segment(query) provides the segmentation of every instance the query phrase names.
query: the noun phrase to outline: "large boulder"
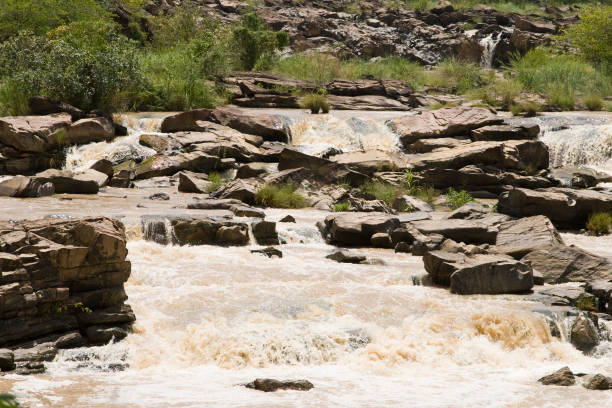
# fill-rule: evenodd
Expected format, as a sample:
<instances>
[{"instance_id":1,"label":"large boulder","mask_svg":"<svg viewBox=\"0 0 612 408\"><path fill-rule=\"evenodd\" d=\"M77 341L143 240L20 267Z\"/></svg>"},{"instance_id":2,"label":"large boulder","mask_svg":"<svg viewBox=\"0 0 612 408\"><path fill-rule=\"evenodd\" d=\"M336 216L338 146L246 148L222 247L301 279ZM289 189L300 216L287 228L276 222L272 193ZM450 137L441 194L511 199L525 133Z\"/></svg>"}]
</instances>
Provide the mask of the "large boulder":
<instances>
[{"instance_id":1,"label":"large boulder","mask_svg":"<svg viewBox=\"0 0 612 408\"><path fill-rule=\"evenodd\" d=\"M523 260L528 261L532 264L533 269L542 275L545 282L550 283L575 282L587 282L595 280L612 280L612 264L607 258L595 255L575 247L562 245L547 246L545 249L539 249L529 252L524 256Z\"/></svg>"},{"instance_id":2,"label":"large boulder","mask_svg":"<svg viewBox=\"0 0 612 408\"><path fill-rule=\"evenodd\" d=\"M50 169L37 174L32 179L41 184L50 183L54 186L55 194L97 194L101 185L107 181L108 177L104 174L94 170L90 169L83 173L75 175L69 170L62 170Z\"/></svg>"},{"instance_id":3,"label":"large boulder","mask_svg":"<svg viewBox=\"0 0 612 408\"><path fill-rule=\"evenodd\" d=\"M31 114L38 115L46 115L58 113L66 113L70 114L73 121L76 121L85 117L85 113L79 109L73 106L46 96L35 96L28 99L28 105Z\"/></svg>"},{"instance_id":4,"label":"large boulder","mask_svg":"<svg viewBox=\"0 0 612 408\"><path fill-rule=\"evenodd\" d=\"M0 196L15 197L40 197L53 195L55 191L53 184L48 182L42 182L26 176L16 176L0 182Z\"/></svg>"},{"instance_id":5,"label":"large boulder","mask_svg":"<svg viewBox=\"0 0 612 408\"><path fill-rule=\"evenodd\" d=\"M545 385L571 386L575 384L575 377L571 370L566 366L551 374L543 377L538 380L540 382Z\"/></svg>"},{"instance_id":6,"label":"large boulder","mask_svg":"<svg viewBox=\"0 0 612 408\"><path fill-rule=\"evenodd\" d=\"M174 244L183 245L216 245L231 246L236 245L240 246L245 245L249 242L248 233L248 227L246 223L227 221L222 221L207 217L176 217L169 220L172 230L172 239ZM166 223L165 219L148 221ZM145 238L152 239L146 235Z\"/></svg>"},{"instance_id":7,"label":"large boulder","mask_svg":"<svg viewBox=\"0 0 612 408\"><path fill-rule=\"evenodd\" d=\"M290 138L288 129L281 116L260 113L254 114L241 109L226 107L214 109L211 114L211 119L222 125L232 128L241 132L263 137L264 140L288 142Z\"/></svg>"},{"instance_id":8,"label":"large boulder","mask_svg":"<svg viewBox=\"0 0 612 408\"><path fill-rule=\"evenodd\" d=\"M202 126L197 123L200 121L206 121L210 120L212 111L209 109L197 109L169 116L164 119L161 124L161 131L165 133L171 133L183 131L198 131L202 130Z\"/></svg>"},{"instance_id":9,"label":"large boulder","mask_svg":"<svg viewBox=\"0 0 612 408\"><path fill-rule=\"evenodd\" d=\"M105 117L97 117L95 118L87 118L76 121L67 129L67 139L64 144L68 145L73 144L84 144L92 142L98 142L112 140L115 136L115 129L113 123Z\"/></svg>"},{"instance_id":10,"label":"large boulder","mask_svg":"<svg viewBox=\"0 0 612 408\"><path fill-rule=\"evenodd\" d=\"M584 351L589 351L599 344L599 336L597 328L591 319L583 313L580 313L573 322L570 332L571 340L572 344L578 349Z\"/></svg>"},{"instance_id":11,"label":"large boulder","mask_svg":"<svg viewBox=\"0 0 612 408\"><path fill-rule=\"evenodd\" d=\"M563 241L551 221L546 216L535 216L514 220L510 220L499 225L495 243L496 245L496 251L518 258L522 257L530 252L540 249L544 250L557 245L562 245Z\"/></svg>"},{"instance_id":12,"label":"large boulder","mask_svg":"<svg viewBox=\"0 0 612 408\"><path fill-rule=\"evenodd\" d=\"M526 125L516 126L503 124L505 125L494 125L482 127L471 131L470 135L474 141L505 141L509 140L536 139L540 131L539 125Z\"/></svg>"},{"instance_id":13,"label":"large boulder","mask_svg":"<svg viewBox=\"0 0 612 408\"><path fill-rule=\"evenodd\" d=\"M423 256L424 267L434 282L441 285L450 285L451 292L459 294L486 294L519 293L529 291L533 286L533 276L531 266L527 263L517 261L508 256L502 255L481 254L467 255L460 252L430 251Z\"/></svg>"},{"instance_id":14,"label":"large boulder","mask_svg":"<svg viewBox=\"0 0 612 408\"><path fill-rule=\"evenodd\" d=\"M27 152L40 153L55 149L66 141L67 137L67 129L72 124L71 115L64 113L41 116L30 116L8 117L0 118L0 143L11 147L21 152Z\"/></svg>"},{"instance_id":15,"label":"large boulder","mask_svg":"<svg viewBox=\"0 0 612 408\"><path fill-rule=\"evenodd\" d=\"M400 222L397 217L383 213L344 213L340 214L334 214L327 216L324 222L324 234L328 242L342 245L363 246L371 246L371 238L374 234L382 232L389 233L400 226Z\"/></svg>"},{"instance_id":16,"label":"large boulder","mask_svg":"<svg viewBox=\"0 0 612 408\"><path fill-rule=\"evenodd\" d=\"M415 221L411 223L418 230L424 235L438 234L458 242L462 242L470 244L495 244L498 229L489 223L482 220L454 219L442 219L440 220L427 220Z\"/></svg>"},{"instance_id":17,"label":"large boulder","mask_svg":"<svg viewBox=\"0 0 612 408\"><path fill-rule=\"evenodd\" d=\"M525 217L537 215L545 215L558 227L583 228L590 214L596 212L612 212L612 193L605 191L589 190L591 189L578 190L566 188L555 188L531 190L520 188L514 188L502 194L499 199L498 210L503 213L517 217Z\"/></svg>"},{"instance_id":18,"label":"large boulder","mask_svg":"<svg viewBox=\"0 0 612 408\"><path fill-rule=\"evenodd\" d=\"M130 262L126 260L127 253L125 232L122 223L101 216L67 220L49 219L11 223L0 223L0 262L2 273L0 292L0 347L16 347L27 342L38 344L42 338L54 347L81 346L83 341L68 341L66 336L75 332L87 333L93 324L108 330L120 326L127 330L135 318L133 312L124 302L127 298L122 284L130 277ZM19 360L36 357L37 353L19 352ZM104 310L115 309L112 319L104 319ZM97 338L85 338L85 343L98 344ZM94 323L89 316L100 316Z\"/></svg>"},{"instance_id":19,"label":"large boulder","mask_svg":"<svg viewBox=\"0 0 612 408\"><path fill-rule=\"evenodd\" d=\"M498 117L486 109L482 108L460 107L452 107L429 111L425 111L414 114L399 117L388 122L389 127L397 133L398 133L404 146L410 145L420 139L447 137L459 135L468 135L471 130L484 126L504 123L503 119Z\"/></svg>"},{"instance_id":20,"label":"large boulder","mask_svg":"<svg viewBox=\"0 0 612 408\"><path fill-rule=\"evenodd\" d=\"M199 173L195 173L187 171L183 171L178 173L178 177L179 181L178 186L178 191L185 193L198 193L198 194L207 192L208 187L211 185L207 174Z\"/></svg>"},{"instance_id":21,"label":"large boulder","mask_svg":"<svg viewBox=\"0 0 612 408\"><path fill-rule=\"evenodd\" d=\"M309 170L318 178L328 182L346 181L355 186L363 184L368 178L366 175L358 171L351 169L348 165L334 162L330 160L306 154L290 148L286 148L282 150L279 160L278 169L280 171L291 169L303 168Z\"/></svg>"},{"instance_id":22,"label":"large boulder","mask_svg":"<svg viewBox=\"0 0 612 408\"><path fill-rule=\"evenodd\" d=\"M357 110L380 111L394 110L397 111L407 111L411 109L410 106L406 105L399 101L385 96L375 95L347 96L328 95L327 100L333 109L340 110Z\"/></svg>"}]
</instances>

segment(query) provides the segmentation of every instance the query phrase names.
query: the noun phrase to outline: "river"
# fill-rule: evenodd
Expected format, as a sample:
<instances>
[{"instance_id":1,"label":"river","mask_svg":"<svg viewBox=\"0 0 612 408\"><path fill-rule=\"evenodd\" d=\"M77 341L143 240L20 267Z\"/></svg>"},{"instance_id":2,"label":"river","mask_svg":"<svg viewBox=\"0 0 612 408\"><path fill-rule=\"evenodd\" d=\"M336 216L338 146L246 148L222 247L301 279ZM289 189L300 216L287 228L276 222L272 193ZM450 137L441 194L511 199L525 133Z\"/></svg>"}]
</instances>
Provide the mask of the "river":
<instances>
[{"instance_id":1,"label":"river","mask_svg":"<svg viewBox=\"0 0 612 408\"><path fill-rule=\"evenodd\" d=\"M551 336L546 316L536 311L541 305L520 295L456 296L445 289L417 285L425 273L421 258L382 249L360 249L367 257L382 259L387 265L357 265L336 263L324 257L335 248L324 243L314 224L328 213L315 210L266 210L267 219L275 221L290 213L298 222L277 224L281 236L289 243L282 246L283 258L270 259L250 252L251 247L187 247L165 246L142 240L139 217L144 214L188 213L163 203L147 202L146 208L136 208L153 190L169 192L173 205L191 200L193 195L177 193L176 188L108 189L97 197L70 196L68 201L52 197L19 200L0 198L5 218L35 218L51 214L86 215L102 214L121 218L127 225L132 276L125 287L137 318L133 333L124 341L106 346L62 351L42 375L0 377L0 391L13 392L26 407L81 407L85 408L154 407L544 407L612 406L612 394L575 387L544 387L536 379L567 365L575 372L612 374L612 343L601 343L592 356L586 356L566 342ZM397 113L378 113L356 119L345 113L305 124L301 117L287 117L294 129L303 129L293 142L315 150L331 145L357 149L377 136L383 149L396 149L394 135L383 132L381 122ZM114 142L85 146L70 152L68 166L72 168L86 167L91 160L136 149L138 133L156 131L159 118L147 119L127 115L123 121L130 126L130 135ZM283 391L264 394L239 386L258 377L310 380L316 387L308 392ZM565 241L612 258L610 237L596 238L563 233ZM135 153L145 156L151 153L141 149Z\"/></svg>"}]
</instances>

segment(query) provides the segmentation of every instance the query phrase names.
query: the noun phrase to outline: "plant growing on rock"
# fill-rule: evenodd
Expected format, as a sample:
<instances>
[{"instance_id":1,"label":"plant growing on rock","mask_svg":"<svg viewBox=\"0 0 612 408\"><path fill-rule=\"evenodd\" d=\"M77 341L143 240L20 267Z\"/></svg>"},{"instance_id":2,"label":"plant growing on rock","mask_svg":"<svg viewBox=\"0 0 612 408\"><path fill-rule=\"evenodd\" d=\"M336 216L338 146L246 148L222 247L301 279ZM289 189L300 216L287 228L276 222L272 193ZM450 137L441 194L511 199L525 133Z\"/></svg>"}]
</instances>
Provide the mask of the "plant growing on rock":
<instances>
[{"instance_id":1,"label":"plant growing on rock","mask_svg":"<svg viewBox=\"0 0 612 408\"><path fill-rule=\"evenodd\" d=\"M208 174L209 180L210 183L206 186L205 192L210 193L216 190L228 181L224 177L217 172L212 172Z\"/></svg>"},{"instance_id":2,"label":"plant growing on rock","mask_svg":"<svg viewBox=\"0 0 612 408\"><path fill-rule=\"evenodd\" d=\"M19 404L14 396L9 394L0 394L0 408L20 408L20 404Z\"/></svg>"},{"instance_id":3,"label":"plant growing on rock","mask_svg":"<svg viewBox=\"0 0 612 408\"><path fill-rule=\"evenodd\" d=\"M318 114L320 110L324 113L328 113L330 109L330 105L327 101L325 95L318 93L312 93L304 96L300 99L299 103L302 108L310 110L312 114Z\"/></svg>"},{"instance_id":4,"label":"plant growing on rock","mask_svg":"<svg viewBox=\"0 0 612 408\"><path fill-rule=\"evenodd\" d=\"M382 201L388 205L392 205L396 198L407 193L404 187L392 185L384 182L372 180L363 184L360 189L363 193L368 194L374 197L374 199Z\"/></svg>"},{"instance_id":5,"label":"plant growing on rock","mask_svg":"<svg viewBox=\"0 0 612 408\"><path fill-rule=\"evenodd\" d=\"M612 223L612 215L606 212L595 212L590 215L586 224L587 230L596 235L601 235L608 234Z\"/></svg>"},{"instance_id":6,"label":"plant growing on rock","mask_svg":"<svg viewBox=\"0 0 612 408\"><path fill-rule=\"evenodd\" d=\"M334 206L334 212L345 212L350 211L350 205L349 203L345 201L345 202L336 203Z\"/></svg>"},{"instance_id":7,"label":"plant growing on rock","mask_svg":"<svg viewBox=\"0 0 612 408\"><path fill-rule=\"evenodd\" d=\"M467 191L463 190L457 191L450 187L446 195L445 201L445 205L454 210L464 205L469 202L473 201L472 197Z\"/></svg>"},{"instance_id":8,"label":"plant growing on rock","mask_svg":"<svg viewBox=\"0 0 612 408\"><path fill-rule=\"evenodd\" d=\"M296 186L288 184L284 185L267 185L259 189L256 193L255 198L255 202L263 207L284 208L302 208L306 206L306 200L302 195L296 192Z\"/></svg>"}]
</instances>

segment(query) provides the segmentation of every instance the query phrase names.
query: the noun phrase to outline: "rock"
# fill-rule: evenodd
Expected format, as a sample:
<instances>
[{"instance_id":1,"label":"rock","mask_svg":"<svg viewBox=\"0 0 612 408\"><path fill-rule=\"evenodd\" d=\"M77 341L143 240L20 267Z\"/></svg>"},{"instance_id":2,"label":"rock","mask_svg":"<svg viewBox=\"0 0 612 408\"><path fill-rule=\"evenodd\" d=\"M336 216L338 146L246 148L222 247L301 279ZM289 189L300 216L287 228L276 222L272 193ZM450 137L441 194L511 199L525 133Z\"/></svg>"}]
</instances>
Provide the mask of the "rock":
<instances>
[{"instance_id":1,"label":"rock","mask_svg":"<svg viewBox=\"0 0 612 408\"><path fill-rule=\"evenodd\" d=\"M139 143L144 146L150 148L154 150L158 153L162 153L167 151L170 147L174 145L173 140L164 135L148 134L142 134L139 138Z\"/></svg>"},{"instance_id":2,"label":"rock","mask_svg":"<svg viewBox=\"0 0 612 408\"><path fill-rule=\"evenodd\" d=\"M397 197L393 202L392 206L394 210L405 212L421 211L424 212L434 212L433 208L428 204L418 198L406 195Z\"/></svg>"},{"instance_id":3,"label":"rock","mask_svg":"<svg viewBox=\"0 0 612 408\"><path fill-rule=\"evenodd\" d=\"M453 107L451 108L444 108L437 110L420 112L419 114L405 115L389 121L388 124L392 130L399 134L401 142L406 147L420 139L429 138L449 137L468 134L471 130L488 125L501 124L504 120L499 118L488 110L481 108Z\"/></svg>"},{"instance_id":4,"label":"rock","mask_svg":"<svg viewBox=\"0 0 612 408\"><path fill-rule=\"evenodd\" d=\"M470 139L466 137L458 137L454 138L442 138L420 139L406 146L407 152L412 153L427 153L437 149L446 148L450 148L459 147L471 143Z\"/></svg>"},{"instance_id":5,"label":"rock","mask_svg":"<svg viewBox=\"0 0 612 408\"><path fill-rule=\"evenodd\" d=\"M410 244L414 243L414 241L419 240L425 241L428 238L410 223L403 223L400 227L395 229L391 232L391 236L392 242L396 245L401 242L404 242Z\"/></svg>"},{"instance_id":6,"label":"rock","mask_svg":"<svg viewBox=\"0 0 612 408\"><path fill-rule=\"evenodd\" d=\"M269 141L280 141L286 143L289 141L289 136L288 129L280 116L260 113L254 114L241 109L225 107L215 109L211 113L211 119L222 125L232 128L244 133L260 136Z\"/></svg>"},{"instance_id":7,"label":"rock","mask_svg":"<svg viewBox=\"0 0 612 408\"><path fill-rule=\"evenodd\" d=\"M203 128L196 122L210 120L212 111L209 109L197 109L169 116L164 119L161 124L161 131L165 133L171 133L185 131L198 131Z\"/></svg>"},{"instance_id":8,"label":"rock","mask_svg":"<svg viewBox=\"0 0 612 408\"><path fill-rule=\"evenodd\" d=\"M133 171L125 170L121 170L112 176L114 177L110 180L109 185L110 187L125 188L129 188L133 186L133 182L135 175Z\"/></svg>"},{"instance_id":9,"label":"rock","mask_svg":"<svg viewBox=\"0 0 612 408\"><path fill-rule=\"evenodd\" d=\"M602 311L606 311L610 314L612 314L612 281L600 280L593 280L595 281L588 282L585 286L585 290L590 293L594 295L599 301L600 309Z\"/></svg>"},{"instance_id":10,"label":"rock","mask_svg":"<svg viewBox=\"0 0 612 408\"><path fill-rule=\"evenodd\" d=\"M390 110L397 111L407 111L411 109L410 106L406 105L399 101L384 96L374 95L350 96L344 96L328 95L326 98L334 110L357 110L380 111L386 111Z\"/></svg>"},{"instance_id":11,"label":"rock","mask_svg":"<svg viewBox=\"0 0 612 408\"><path fill-rule=\"evenodd\" d=\"M276 229L276 222L266 221L263 220L252 223L252 228L253 234L258 244L263 245L278 245L279 243L278 235Z\"/></svg>"},{"instance_id":12,"label":"rock","mask_svg":"<svg viewBox=\"0 0 612 408\"><path fill-rule=\"evenodd\" d=\"M438 234L458 242L463 242L471 244L495 244L497 233L497 228L490 226L482 220L447 219L445 220L425 220L412 222L412 225L422 233L426 235L433 234Z\"/></svg>"},{"instance_id":13,"label":"rock","mask_svg":"<svg viewBox=\"0 0 612 408\"><path fill-rule=\"evenodd\" d=\"M15 362L32 361L53 361L57 354L57 350L52 343L43 343L30 348L19 348L15 350Z\"/></svg>"},{"instance_id":14,"label":"rock","mask_svg":"<svg viewBox=\"0 0 612 408\"><path fill-rule=\"evenodd\" d=\"M296 221L294 217L290 215L286 215L286 216L282 218L279 222L286 223L295 223Z\"/></svg>"},{"instance_id":15,"label":"rock","mask_svg":"<svg viewBox=\"0 0 612 408\"><path fill-rule=\"evenodd\" d=\"M281 381L273 379L265 379L259 378L250 383L246 384L245 387L261 391L268 392L273 392L279 390L292 390L307 391L315 387L310 381L304 380L295 380Z\"/></svg>"},{"instance_id":16,"label":"rock","mask_svg":"<svg viewBox=\"0 0 612 408\"><path fill-rule=\"evenodd\" d=\"M30 177L22 176L16 176L0 182L0 196L15 197L39 197L50 196L55 193L55 189L52 183L35 180Z\"/></svg>"},{"instance_id":17,"label":"rock","mask_svg":"<svg viewBox=\"0 0 612 408\"><path fill-rule=\"evenodd\" d=\"M187 207L189 209L214 210L214 209L231 210L232 207L244 205L242 201L235 199L207 199L192 203L188 204Z\"/></svg>"},{"instance_id":18,"label":"rock","mask_svg":"<svg viewBox=\"0 0 612 408\"><path fill-rule=\"evenodd\" d=\"M357 171L352 170L346 165L333 162L333 161L306 154L290 148L286 148L282 150L279 160L278 169L279 171L302 168L309 170L317 177L326 182L332 182L345 181L356 186L363 184L369 177Z\"/></svg>"},{"instance_id":19,"label":"rock","mask_svg":"<svg viewBox=\"0 0 612 408\"><path fill-rule=\"evenodd\" d=\"M221 226L217 231L215 237L215 241L221 245L239 245L239 246L248 244L249 240L247 228L241 225L236 225L232 226Z\"/></svg>"},{"instance_id":20,"label":"rock","mask_svg":"<svg viewBox=\"0 0 612 408\"><path fill-rule=\"evenodd\" d=\"M535 250L549 248L556 245L562 245L563 242L555 227L547 217L543 216L534 216L515 220L507 221L499 225L499 231L496 238L496 250L516 258L520 258Z\"/></svg>"},{"instance_id":21,"label":"rock","mask_svg":"<svg viewBox=\"0 0 612 408\"><path fill-rule=\"evenodd\" d=\"M326 256L327 259L330 259L340 263L347 263L358 264L363 262L367 259L364 255L350 253L346 251L340 250Z\"/></svg>"},{"instance_id":22,"label":"rock","mask_svg":"<svg viewBox=\"0 0 612 408\"><path fill-rule=\"evenodd\" d=\"M270 172L268 163L248 163L239 167L236 174L236 178L241 179L252 178L260 176Z\"/></svg>"},{"instance_id":23,"label":"rock","mask_svg":"<svg viewBox=\"0 0 612 408\"><path fill-rule=\"evenodd\" d=\"M74 175L70 170L62 170L50 169L43 172L36 174L32 179L41 184L50 183L53 185L56 194L97 194L100 187L99 183L102 178L107 179L106 175L91 169L86 173L79 175Z\"/></svg>"},{"instance_id":24,"label":"rock","mask_svg":"<svg viewBox=\"0 0 612 408\"><path fill-rule=\"evenodd\" d=\"M474 141L502 141L524 139L536 139L540 131L539 125L514 126L510 125L493 125L479 128L471 131L471 136Z\"/></svg>"},{"instance_id":25,"label":"rock","mask_svg":"<svg viewBox=\"0 0 612 408\"><path fill-rule=\"evenodd\" d=\"M281 258L283 257L283 253L279 250L277 248L271 247L267 247L263 249L252 250L249 252L254 253L258 253L266 256L270 258L276 257Z\"/></svg>"},{"instance_id":26,"label":"rock","mask_svg":"<svg viewBox=\"0 0 612 408\"><path fill-rule=\"evenodd\" d=\"M46 96L35 96L28 99L28 106L32 114L37 115L46 115L60 113L67 113L71 115L71 119L74 121L81 119L85 117L85 113L79 109L73 106Z\"/></svg>"},{"instance_id":27,"label":"rock","mask_svg":"<svg viewBox=\"0 0 612 408\"><path fill-rule=\"evenodd\" d=\"M605 390L612 389L612 378L605 376L601 374L596 374L585 383L584 387L591 390Z\"/></svg>"},{"instance_id":28,"label":"rock","mask_svg":"<svg viewBox=\"0 0 612 408\"><path fill-rule=\"evenodd\" d=\"M384 213L340 213L327 216L325 220L325 235L328 242L339 244L369 246L371 243L371 237L376 233L383 232L388 233L399 227L400 223L398 218Z\"/></svg>"},{"instance_id":29,"label":"rock","mask_svg":"<svg viewBox=\"0 0 612 408\"><path fill-rule=\"evenodd\" d=\"M389 234L387 233L377 233L371 236L371 246L377 248L393 248L393 243Z\"/></svg>"},{"instance_id":30,"label":"rock","mask_svg":"<svg viewBox=\"0 0 612 408\"><path fill-rule=\"evenodd\" d=\"M520 30L525 31L539 33L556 33L556 28L554 24L550 22L542 22L524 18L519 16L515 18L515 27Z\"/></svg>"},{"instance_id":31,"label":"rock","mask_svg":"<svg viewBox=\"0 0 612 408\"><path fill-rule=\"evenodd\" d=\"M106 175L109 181L113 176L114 174L114 171L112 163L108 160L104 159L101 159L97 161L89 168L91 169L97 171Z\"/></svg>"},{"instance_id":32,"label":"rock","mask_svg":"<svg viewBox=\"0 0 612 408\"><path fill-rule=\"evenodd\" d=\"M345 165L352 169L371 176L378 172L394 171L408 168L406 161L399 155L378 150L369 150L371 151L360 152L340 153L331 157L331 161Z\"/></svg>"},{"instance_id":33,"label":"rock","mask_svg":"<svg viewBox=\"0 0 612 408\"><path fill-rule=\"evenodd\" d=\"M149 196L148 198L149 200L166 201L170 200L170 196L166 193L161 192L159 193L155 193Z\"/></svg>"},{"instance_id":34,"label":"rock","mask_svg":"<svg viewBox=\"0 0 612 408\"><path fill-rule=\"evenodd\" d=\"M533 286L532 270L529 264L514 260L510 257L501 255L477 254L470 256L464 254L436 250L425 253L423 260L426 270L434 282L441 285L450 286L451 292L459 294L485 294L518 293L529 291Z\"/></svg>"},{"instance_id":35,"label":"rock","mask_svg":"<svg viewBox=\"0 0 612 408\"><path fill-rule=\"evenodd\" d=\"M27 152L42 153L56 148L63 145L67 138L67 129L72 124L70 115L64 113L41 116L30 116L8 117L0 118L0 143L11 147L20 152Z\"/></svg>"},{"instance_id":36,"label":"rock","mask_svg":"<svg viewBox=\"0 0 612 408\"><path fill-rule=\"evenodd\" d=\"M206 192L208 187L211 184L208 178L208 175L199 173L195 173L187 171L183 171L178 174L179 183L178 186L178 191L185 193L192 193L201 194Z\"/></svg>"},{"instance_id":37,"label":"rock","mask_svg":"<svg viewBox=\"0 0 612 408\"><path fill-rule=\"evenodd\" d=\"M230 207L230 211L232 211L236 216L240 217L265 218L265 213L261 210L245 205L234 205Z\"/></svg>"},{"instance_id":38,"label":"rock","mask_svg":"<svg viewBox=\"0 0 612 408\"><path fill-rule=\"evenodd\" d=\"M571 342L576 348L582 351L589 351L599 343L599 336L598 331L591 319L587 317L584 313L580 313L573 323L571 329Z\"/></svg>"},{"instance_id":39,"label":"rock","mask_svg":"<svg viewBox=\"0 0 612 408\"><path fill-rule=\"evenodd\" d=\"M12 350L6 349L0 349L0 372L2 372L11 371L15 369L14 356L14 354Z\"/></svg>"},{"instance_id":40,"label":"rock","mask_svg":"<svg viewBox=\"0 0 612 408\"><path fill-rule=\"evenodd\" d=\"M115 136L115 129L113 124L109 119L102 117L98 117L96 118L87 118L76 121L67 129L67 140L62 144L66 145L77 144L82 144L112 140Z\"/></svg>"},{"instance_id":41,"label":"rock","mask_svg":"<svg viewBox=\"0 0 612 408\"><path fill-rule=\"evenodd\" d=\"M15 374L20 375L34 375L41 374L45 373L46 369L43 363L37 362L29 362L25 364L18 366L14 372Z\"/></svg>"},{"instance_id":42,"label":"rock","mask_svg":"<svg viewBox=\"0 0 612 408\"><path fill-rule=\"evenodd\" d=\"M0 223L0 254L19 254L19 256L0 256L2 269L2 285L0 289L2 304L0 311L0 346L14 347L29 342L33 343L20 351L18 360L46 359L54 357L55 347L74 347L82 344L73 338L74 333L86 332L91 325L76 318L87 308L93 314L108 307L123 306L127 297L122 285L130 276L131 262L126 261L127 251L124 227L120 222L102 217L90 217L75 219L48 219L10 223ZM41 344L42 340L51 335L56 337Z\"/></svg>"},{"instance_id":43,"label":"rock","mask_svg":"<svg viewBox=\"0 0 612 408\"><path fill-rule=\"evenodd\" d=\"M583 228L589 215L594 212L612 212L612 193L604 191L588 190L578 190L566 188L555 188L532 190L521 188L515 188L502 194L498 204L498 212L518 217L526 217L536 215L546 215L557 227Z\"/></svg>"},{"instance_id":44,"label":"rock","mask_svg":"<svg viewBox=\"0 0 612 408\"><path fill-rule=\"evenodd\" d=\"M119 341L127 337L128 333L127 328L122 327L118 326L114 327L96 326L88 327L86 333L87 337L91 343L99 345L106 344L112 341L115 342Z\"/></svg>"},{"instance_id":45,"label":"rock","mask_svg":"<svg viewBox=\"0 0 612 408\"><path fill-rule=\"evenodd\" d=\"M134 173L134 179L145 179L163 176L171 176L180 171L187 170L201 172L220 171L233 166L235 159L220 159L219 157L196 151L187 153L181 153L174 155L159 154L146 159L136 166Z\"/></svg>"},{"instance_id":46,"label":"rock","mask_svg":"<svg viewBox=\"0 0 612 408\"><path fill-rule=\"evenodd\" d=\"M86 339L78 332L74 332L63 335L55 342L55 347L58 349L66 349L82 347L87 344Z\"/></svg>"},{"instance_id":47,"label":"rock","mask_svg":"<svg viewBox=\"0 0 612 408\"><path fill-rule=\"evenodd\" d=\"M414 170L418 171L430 169L459 169L465 166L474 164L495 165L504 162L504 146L499 142L475 142L468 144L462 145L458 147L434 151L416 156L414 161L411 162Z\"/></svg>"},{"instance_id":48,"label":"rock","mask_svg":"<svg viewBox=\"0 0 612 408\"><path fill-rule=\"evenodd\" d=\"M394 252L397 253L410 253L411 251L411 245L406 242L399 242L395 245Z\"/></svg>"},{"instance_id":49,"label":"rock","mask_svg":"<svg viewBox=\"0 0 612 408\"><path fill-rule=\"evenodd\" d=\"M562 245L555 245L546 249L537 250L530 252L522 259L530 262L534 269L542 274L546 283L579 282L586 282L600 279L607 280L612 279L612 263L606 258L594 255L586 251L574 247L570 247Z\"/></svg>"},{"instance_id":50,"label":"rock","mask_svg":"<svg viewBox=\"0 0 612 408\"><path fill-rule=\"evenodd\" d=\"M248 204L253 204L255 201L255 196L258 186L258 182L246 182L248 181L238 179L225 184L211 193L211 197L222 199L236 199Z\"/></svg>"},{"instance_id":51,"label":"rock","mask_svg":"<svg viewBox=\"0 0 612 408\"><path fill-rule=\"evenodd\" d=\"M74 175L74 179L84 182L92 181L96 183L99 188L103 187L107 185L109 179L108 175L104 173L90 168L83 171Z\"/></svg>"},{"instance_id":52,"label":"rock","mask_svg":"<svg viewBox=\"0 0 612 408\"><path fill-rule=\"evenodd\" d=\"M168 219L172 232L172 244L183 245L245 245L249 242L248 235L248 227L245 223L229 221L221 221L207 217L173 217ZM145 239L161 243L156 239L160 239L168 244L168 232L165 228L166 222L166 217L148 217L142 219L145 229L144 235Z\"/></svg>"},{"instance_id":53,"label":"rock","mask_svg":"<svg viewBox=\"0 0 612 408\"><path fill-rule=\"evenodd\" d=\"M538 380L540 382L544 385L548 385L569 386L575 385L575 379L574 375L567 366L549 375L543 377Z\"/></svg>"}]
</instances>

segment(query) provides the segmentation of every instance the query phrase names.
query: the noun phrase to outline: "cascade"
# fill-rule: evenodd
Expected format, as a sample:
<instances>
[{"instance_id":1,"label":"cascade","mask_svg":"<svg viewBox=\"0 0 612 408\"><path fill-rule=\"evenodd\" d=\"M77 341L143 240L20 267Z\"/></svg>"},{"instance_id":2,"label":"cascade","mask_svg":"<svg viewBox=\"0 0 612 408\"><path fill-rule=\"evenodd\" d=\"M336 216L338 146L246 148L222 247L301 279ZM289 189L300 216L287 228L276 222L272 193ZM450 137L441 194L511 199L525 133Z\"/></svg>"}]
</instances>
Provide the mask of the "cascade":
<instances>
[{"instance_id":1,"label":"cascade","mask_svg":"<svg viewBox=\"0 0 612 408\"><path fill-rule=\"evenodd\" d=\"M497 46L501 40L503 31L501 31L495 35L492 33L481 39L479 43L483 48L483 52L481 58L481 66L484 68L493 68L493 63L494 53Z\"/></svg>"}]
</instances>

